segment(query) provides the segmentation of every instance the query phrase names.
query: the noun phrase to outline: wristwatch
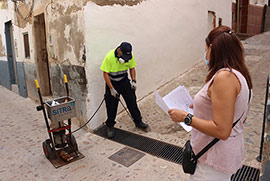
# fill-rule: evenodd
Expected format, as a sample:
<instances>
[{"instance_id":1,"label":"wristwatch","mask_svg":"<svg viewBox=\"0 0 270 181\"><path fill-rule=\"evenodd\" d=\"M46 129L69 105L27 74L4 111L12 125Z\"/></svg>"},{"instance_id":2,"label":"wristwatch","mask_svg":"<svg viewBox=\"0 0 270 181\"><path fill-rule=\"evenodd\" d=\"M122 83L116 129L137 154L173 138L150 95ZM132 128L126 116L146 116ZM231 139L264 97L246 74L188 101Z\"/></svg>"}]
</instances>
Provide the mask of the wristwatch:
<instances>
[{"instance_id":1,"label":"wristwatch","mask_svg":"<svg viewBox=\"0 0 270 181\"><path fill-rule=\"evenodd\" d=\"M192 119L193 115L189 113L188 113L186 117L184 119L184 123L189 126L191 125L192 121Z\"/></svg>"}]
</instances>

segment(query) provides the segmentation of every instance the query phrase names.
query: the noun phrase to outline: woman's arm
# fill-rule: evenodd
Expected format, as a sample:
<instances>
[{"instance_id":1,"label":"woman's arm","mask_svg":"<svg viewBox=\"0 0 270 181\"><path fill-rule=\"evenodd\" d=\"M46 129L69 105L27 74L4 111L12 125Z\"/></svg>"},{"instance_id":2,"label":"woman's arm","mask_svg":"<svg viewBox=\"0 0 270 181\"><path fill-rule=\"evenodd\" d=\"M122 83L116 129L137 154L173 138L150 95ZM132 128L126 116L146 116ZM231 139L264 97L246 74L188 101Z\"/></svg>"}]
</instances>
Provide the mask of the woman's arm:
<instances>
[{"instance_id":1,"label":"woman's arm","mask_svg":"<svg viewBox=\"0 0 270 181\"><path fill-rule=\"evenodd\" d=\"M224 140L226 140L230 135L232 128L236 98L241 88L240 84L236 76L232 72L226 71L222 71L216 75L213 82L208 91L208 94L211 99L212 105L213 116L213 120L205 120L195 117L192 118L191 126L204 133L211 136ZM170 109L169 114L174 122L182 122L187 114L186 112L180 110L174 109Z\"/></svg>"}]
</instances>

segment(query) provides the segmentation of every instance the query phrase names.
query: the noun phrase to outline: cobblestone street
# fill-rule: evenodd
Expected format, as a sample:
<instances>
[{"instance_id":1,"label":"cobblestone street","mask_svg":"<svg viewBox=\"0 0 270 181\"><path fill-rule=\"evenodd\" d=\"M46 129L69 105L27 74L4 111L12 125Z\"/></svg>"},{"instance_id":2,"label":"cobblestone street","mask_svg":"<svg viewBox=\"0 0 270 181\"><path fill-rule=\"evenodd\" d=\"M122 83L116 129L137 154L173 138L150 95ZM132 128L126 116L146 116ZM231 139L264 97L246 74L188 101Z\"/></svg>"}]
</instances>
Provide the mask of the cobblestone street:
<instances>
[{"instance_id":1,"label":"cobblestone street","mask_svg":"<svg viewBox=\"0 0 270 181\"><path fill-rule=\"evenodd\" d=\"M185 180L189 177L182 172L182 168L178 165L147 154L135 163L129 167L125 167L108 159L113 154L125 146L82 130L75 134L81 153L86 157L83 159L57 169L56 170L45 157L42 150L41 144L48 136L42 113L36 111L36 106L32 100L23 98L12 92L0 86L0 153L1 157L0 172L0 180L98 180L153 180L157 181L172 180ZM245 52L245 57L253 82L253 98L250 113L245 124L246 128L245 133L245 159L244 164L250 166L261 169L261 164L255 159L259 154L262 124L264 107L265 95L266 79L270 69L270 31L243 41ZM177 124L171 121L169 117L156 105L154 98L154 94L150 93L139 101L139 106L141 110L144 121L150 125L151 131L146 133L136 129L133 123L127 114L123 110L117 117L117 122L116 127L163 141L180 146L183 146L190 135ZM162 97L180 85L184 85L193 97L203 85L207 73L207 69L204 62L202 61L189 70L172 80L157 90Z\"/></svg>"}]
</instances>

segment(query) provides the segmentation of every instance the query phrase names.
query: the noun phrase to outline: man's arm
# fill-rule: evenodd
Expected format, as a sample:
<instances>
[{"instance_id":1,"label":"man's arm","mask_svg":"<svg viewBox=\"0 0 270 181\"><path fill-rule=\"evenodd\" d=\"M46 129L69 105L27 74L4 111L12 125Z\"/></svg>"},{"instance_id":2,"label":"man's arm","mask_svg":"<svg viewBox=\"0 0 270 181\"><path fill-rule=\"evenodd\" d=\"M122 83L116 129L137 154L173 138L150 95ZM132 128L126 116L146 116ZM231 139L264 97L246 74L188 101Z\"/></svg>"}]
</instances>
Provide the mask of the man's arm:
<instances>
[{"instance_id":1,"label":"man's arm","mask_svg":"<svg viewBox=\"0 0 270 181\"><path fill-rule=\"evenodd\" d=\"M135 67L131 69L130 68L130 72L131 80L136 80L136 72Z\"/></svg>"},{"instance_id":2,"label":"man's arm","mask_svg":"<svg viewBox=\"0 0 270 181\"><path fill-rule=\"evenodd\" d=\"M103 72L104 79L109 88L112 89L113 87L113 86L109 77L109 74L107 72Z\"/></svg>"}]
</instances>

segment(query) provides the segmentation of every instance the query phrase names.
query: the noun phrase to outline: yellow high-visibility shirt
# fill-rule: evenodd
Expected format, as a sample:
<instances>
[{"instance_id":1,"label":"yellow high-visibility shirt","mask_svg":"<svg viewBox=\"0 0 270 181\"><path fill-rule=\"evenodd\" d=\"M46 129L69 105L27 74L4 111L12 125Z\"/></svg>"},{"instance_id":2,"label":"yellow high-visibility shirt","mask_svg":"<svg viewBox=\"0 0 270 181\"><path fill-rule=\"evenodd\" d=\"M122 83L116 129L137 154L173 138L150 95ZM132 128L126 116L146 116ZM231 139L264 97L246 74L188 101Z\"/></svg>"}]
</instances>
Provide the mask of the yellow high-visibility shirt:
<instances>
[{"instance_id":1,"label":"yellow high-visibility shirt","mask_svg":"<svg viewBox=\"0 0 270 181\"><path fill-rule=\"evenodd\" d=\"M113 49L108 52L105 57L100 68L100 70L101 70L107 73L115 73L119 72L126 71L135 67L136 65L136 63L133 55L132 53L132 58L129 62L121 64L118 59L115 55L115 49Z\"/></svg>"}]
</instances>

